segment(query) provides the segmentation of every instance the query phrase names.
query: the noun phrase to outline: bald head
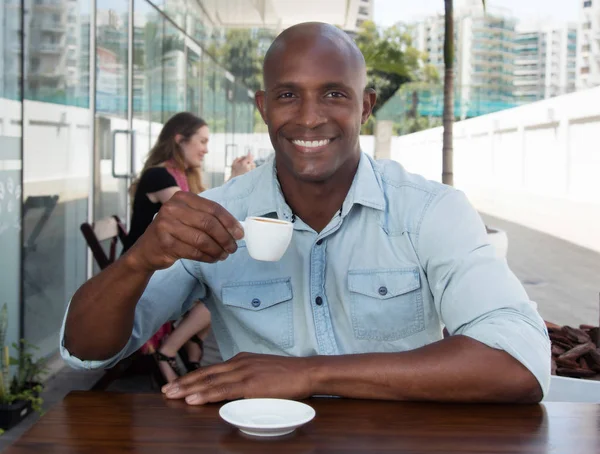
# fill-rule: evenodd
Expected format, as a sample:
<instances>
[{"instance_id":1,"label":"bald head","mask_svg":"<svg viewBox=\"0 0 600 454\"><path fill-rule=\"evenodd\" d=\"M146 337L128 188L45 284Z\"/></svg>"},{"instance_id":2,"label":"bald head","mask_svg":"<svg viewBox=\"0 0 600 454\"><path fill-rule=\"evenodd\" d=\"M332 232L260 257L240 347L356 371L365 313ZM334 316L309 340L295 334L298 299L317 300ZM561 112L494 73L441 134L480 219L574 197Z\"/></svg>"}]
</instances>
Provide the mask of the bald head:
<instances>
[{"instance_id":1,"label":"bald head","mask_svg":"<svg viewBox=\"0 0 600 454\"><path fill-rule=\"evenodd\" d=\"M283 56L288 54L297 55L315 51L321 53L329 51L353 66L361 78L362 88L366 87L366 66L364 57L354 41L344 32L331 24L315 22L309 22L296 25L285 30L276 38L266 53L263 66L263 80L266 88L268 87L273 69L273 65L277 65L281 61Z\"/></svg>"},{"instance_id":2,"label":"bald head","mask_svg":"<svg viewBox=\"0 0 600 454\"><path fill-rule=\"evenodd\" d=\"M346 33L331 25L320 23L304 23L287 29L276 38L265 57L264 68L264 89L256 93L256 104L267 126L276 155L277 174L282 187L291 181L318 185L328 181L351 181L360 159L360 129L370 116L377 97L374 91L366 89L366 71L364 58L354 42Z\"/></svg>"}]
</instances>

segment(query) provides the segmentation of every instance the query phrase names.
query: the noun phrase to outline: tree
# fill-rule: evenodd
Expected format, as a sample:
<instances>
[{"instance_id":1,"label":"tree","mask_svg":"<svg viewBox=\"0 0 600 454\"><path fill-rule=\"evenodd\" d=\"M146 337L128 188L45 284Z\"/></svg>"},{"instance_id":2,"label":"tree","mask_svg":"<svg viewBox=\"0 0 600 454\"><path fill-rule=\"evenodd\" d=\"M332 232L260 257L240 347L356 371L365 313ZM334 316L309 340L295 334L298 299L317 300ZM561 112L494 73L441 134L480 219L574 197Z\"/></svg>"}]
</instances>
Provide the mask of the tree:
<instances>
[{"instance_id":1,"label":"tree","mask_svg":"<svg viewBox=\"0 0 600 454\"><path fill-rule=\"evenodd\" d=\"M366 21L361 26L355 40L366 60L368 78L367 85L371 88L375 89L378 95L378 100L374 110L374 115L391 98L395 95L399 88L408 82L415 81L430 83L439 83L439 76L435 67L426 63L425 59L426 55L413 47L410 27L402 24L397 24L384 30L378 29L372 21ZM368 133L372 128L372 124L367 124L363 132Z\"/></svg>"},{"instance_id":2,"label":"tree","mask_svg":"<svg viewBox=\"0 0 600 454\"><path fill-rule=\"evenodd\" d=\"M214 54L222 65L226 69L251 90L255 91L261 88L262 61L264 57L264 53L261 49L259 39L253 36L252 31L248 29L231 29L226 32L224 44L220 47L213 50ZM268 36L260 39L269 39ZM271 42L274 36L270 37Z\"/></svg>"},{"instance_id":3,"label":"tree","mask_svg":"<svg viewBox=\"0 0 600 454\"><path fill-rule=\"evenodd\" d=\"M378 99L373 111L374 115L388 99L392 97L401 85L411 80L410 72L419 66L413 55L405 53L409 39L398 27L392 27L384 31L379 30L372 21L364 21L355 39L357 45L365 57L368 79L367 86L374 89L378 95Z\"/></svg>"},{"instance_id":4,"label":"tree","mask_svg":"<svg viewBox=\"0 0 600 454\"><path fill-rule=\"evenodd\" d=\"M443 121L443 165L442 182L453 187L453 133L454 111L454 27L453 0L444 0L445 4L445 25L444 48L444 98ZM484 10L486 5L485 0L482 0Z\"/></svg>"}]
</instances>

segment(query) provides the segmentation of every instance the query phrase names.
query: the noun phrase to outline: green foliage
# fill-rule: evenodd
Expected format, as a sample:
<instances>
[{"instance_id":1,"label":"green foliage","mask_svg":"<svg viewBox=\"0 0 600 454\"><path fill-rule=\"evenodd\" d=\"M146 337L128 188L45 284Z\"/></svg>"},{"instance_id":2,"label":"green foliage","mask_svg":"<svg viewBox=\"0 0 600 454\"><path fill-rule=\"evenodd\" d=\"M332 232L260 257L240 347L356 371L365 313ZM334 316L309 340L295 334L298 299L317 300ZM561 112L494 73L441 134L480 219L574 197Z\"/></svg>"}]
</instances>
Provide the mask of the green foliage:
<instances>
[{"instance_id":1,"label":"green foliage","mask_svg":"<svg viewBox=\"0 0 600 454\"><path fill-rule=\"evenodd\" d=\"M29 388L13 393L11 393L5 403L11 404L11 403L19 401L30 401L32 410L37 412L42 413L43 397L42 399L41 395L43 388L41 384L37 384Z\"/></svg>"},{"instance_id":2,"label":"green foliage","mask_svg":"<svg viewBox=\"0 0 600 454\"><path fill-rule=\"evenodd\" d=\"M0 404L10 404L21 400L29 401L35 411L41 412L43 400L40 396L42 391L41 383L43 376L47 371L45 360L41 359L34 359L34 351L38 348L25 340L12 344L13 349L17 352L17 356L10 357L9 352L9 347L5 345L8 320L8 311L6 302L0 311L0 383ZM16 372L10 381L10 366L16 366Z\"/></svg>"},{"instance_id":3,"label":"green foliage","mask_svg":"<svg viewBox=\"0 0 600 454\"><path fill-rule=\"evenodd\" d=\"M19 390L25 389L33 383L39 383L47 370L45 362L41 360L34 360L33 352L39 348L23 339L19 343L12 343L13 348L20 353L18 357L10 357L10 364L18 367L17 372L13 377L11 384L11 392L19 392Z\"/></svg>"},{"instance_id":4,"label":"green foliage","mask_svg":"<svg viewBox=\"0 0 600 454\"><path fill-rule=\"evenodd\" d=\"M425 63L425 56L412 46L411 29L407 26L399 24L386 29L379 29L372 21L364 21L355 39L357 45L365 57L368 77L367 86L374 89L378 95L378 100L374 109L374 114L390 99L403 84L415 80L432 82L439 81L439 76L434 67ZM369 130L369 126L362 129Z\"/></svg>"},{"instance_id":5,"label":"green foliage","mask_svg":"<svg viewBox=\"0 0 600 454\"><path fill-rule=\"evenodd\" d=\"M262 65L265 53L271 43L275 38L275 32L268 30L234 29L230 29L226 31L224 39L219 43L214 43L210 49L210 53L215 56L219 64L229 71L239 81L253 91L259 90L262 85Z\"/></svg>"},{"instance_id":6,"label":"green foliage","mask_svg":"<svg viewBox=\"0 0 600 454\"><path fill-rule=\"evenodd\" d=\"M419 116L415 117L405 117L402 121L394 123L394 133L397 135L404 135L413 133L432 128L438 127L442 125L442 120L438 117L430 117Z\"/></svg>"},{"instance_id":7,"label":"green foliage","mask_svg":"<svg viewBox=\"0 0 600 454\"><path fill-rule=\"evenodd\" d=\"M258 90L261 86L262 62L264 56L259 51L259 41L253 37L250 29L231 29L226 32L226 37L224 45L218 51L218 56L222 65L232 74L245 85L249 88L254 91Z\"/></svg>"}]
</instances>

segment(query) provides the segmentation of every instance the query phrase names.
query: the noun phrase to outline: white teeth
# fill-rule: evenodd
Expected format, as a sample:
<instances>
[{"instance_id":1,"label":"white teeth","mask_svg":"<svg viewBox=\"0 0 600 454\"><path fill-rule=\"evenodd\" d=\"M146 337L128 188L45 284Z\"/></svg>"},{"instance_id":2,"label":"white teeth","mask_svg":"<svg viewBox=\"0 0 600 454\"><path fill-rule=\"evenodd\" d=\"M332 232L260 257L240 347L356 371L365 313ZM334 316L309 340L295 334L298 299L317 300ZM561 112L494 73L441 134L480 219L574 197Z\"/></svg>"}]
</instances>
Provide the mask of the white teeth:
<instances>
[{"instance_id":1,"label":"white teeth","mask_svg":"<svg viewBox=\"0 0 600 454\"><path fill-rule=\"evenodd\" d=\"M307 148L314 148L324 146L326 145L331 141L328 139L324 140L318 141L311 141L295 140L291 141L296 145Z\"/></svg>"}]
</instances>

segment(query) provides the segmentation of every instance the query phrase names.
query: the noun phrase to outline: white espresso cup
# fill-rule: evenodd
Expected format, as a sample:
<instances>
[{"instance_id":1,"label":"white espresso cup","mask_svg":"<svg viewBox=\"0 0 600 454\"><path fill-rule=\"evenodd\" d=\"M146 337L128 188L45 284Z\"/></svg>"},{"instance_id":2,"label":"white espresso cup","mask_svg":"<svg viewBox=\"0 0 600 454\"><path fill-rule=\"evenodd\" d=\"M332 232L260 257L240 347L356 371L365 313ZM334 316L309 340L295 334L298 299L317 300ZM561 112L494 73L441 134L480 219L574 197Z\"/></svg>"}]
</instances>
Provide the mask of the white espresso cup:
<instances>
[{"instance_id":1,"label":"white espresso cup","mask_svg":"<svg viewBox=\"0 0 600 454\"><path fill-rule=\"evenodd\" d=\"M275 219L259 217L247 217L245 221L240 222L244 230L244 239L250 256L256 260L267 261L277 261L281 259L288 247L292 238L293 226L291 222Z\"/></svg>"}]
</instances>

